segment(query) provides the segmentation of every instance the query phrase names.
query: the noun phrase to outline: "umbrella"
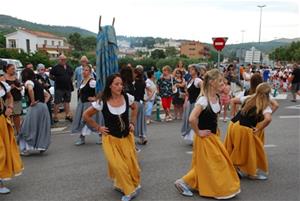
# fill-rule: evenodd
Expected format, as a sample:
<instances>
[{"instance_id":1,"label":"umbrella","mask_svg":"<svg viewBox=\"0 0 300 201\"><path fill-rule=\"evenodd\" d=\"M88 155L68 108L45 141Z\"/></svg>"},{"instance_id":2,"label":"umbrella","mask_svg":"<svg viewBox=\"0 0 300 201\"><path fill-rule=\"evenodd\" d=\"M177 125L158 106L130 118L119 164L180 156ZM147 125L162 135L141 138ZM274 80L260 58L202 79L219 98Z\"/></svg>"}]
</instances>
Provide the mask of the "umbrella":
<instances>
[{"instance_id":1,"label":"umbrella","mask_svg":"<svg viewBox=\"0 0 300 201\"><path fill-rule=\"evenodd\" d=\"M114 27L114 23L115 19L113 19L113 21L112 26L105 26L101 27L101 17L100 15L99 24L99 31L97 36L96 53L96 71L97 81L96 90L97 92L102 91L103 91L105 85L106 79L109 75L116 73L119 71L117 54L118 50L117 41Z\"/></svg>"}]
</instances>

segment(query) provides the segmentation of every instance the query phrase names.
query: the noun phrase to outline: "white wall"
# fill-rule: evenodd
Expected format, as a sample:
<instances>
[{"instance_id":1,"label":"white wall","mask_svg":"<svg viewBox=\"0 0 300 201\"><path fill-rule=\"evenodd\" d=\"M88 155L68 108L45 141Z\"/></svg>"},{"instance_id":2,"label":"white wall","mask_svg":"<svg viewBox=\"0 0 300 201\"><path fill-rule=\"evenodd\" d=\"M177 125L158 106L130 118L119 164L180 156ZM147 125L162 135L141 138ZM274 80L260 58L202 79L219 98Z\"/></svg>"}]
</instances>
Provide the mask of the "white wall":
<instances>
[{"instance_id":1,"label":"white wall","mask_svg":"<svg viewBox=\"0 0 300 201\"><path fill-rule=\"evenodd\" d=\"M64 46L64 44L63 40L58 39L46 38L40 38L39 36L38 40L38 44L39 46L44 44L44 41L47 40L47 46L52 46L52 41L54 41L54 46L58 46L59 44L59 40L61 43L60 47L61 46Z\"/></svg>"},{"instance_id":2,"label":"white wall","mask_svg":"<svg viewBox=\"0 0 300 201\"><path fill-rule=\"evenodd\" d=\"M28 33L18 30L17 32L10 34L6 37L6 47L9 48L8 44L9 46L8 40L12 39L16 40L16 48L18 48L22 49L26 52L27 52L26 39L29 39L30 41L30 50L31 52L35 52L37 50L36 47L37 41L37 37Z\"/></svg>"}]
</instances>

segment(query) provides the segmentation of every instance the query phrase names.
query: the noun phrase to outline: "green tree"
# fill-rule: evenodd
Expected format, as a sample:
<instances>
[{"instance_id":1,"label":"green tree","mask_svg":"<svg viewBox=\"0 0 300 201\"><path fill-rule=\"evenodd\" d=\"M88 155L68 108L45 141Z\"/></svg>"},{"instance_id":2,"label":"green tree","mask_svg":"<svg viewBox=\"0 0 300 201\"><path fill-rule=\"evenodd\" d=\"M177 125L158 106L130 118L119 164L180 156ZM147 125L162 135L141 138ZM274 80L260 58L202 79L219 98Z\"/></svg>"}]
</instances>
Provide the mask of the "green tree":
<instances>
[{"instance_id":1,"label":"green tree","mask_svg":"<svg viewBox=\"0 0 300 201\"><path fill-rule=\"evenodd\" d=\"M3 34L2 33L1 31L0 33L0 48L5 48L6 46L6 40Z\"/></svg>"},{"instance_id":2,"label":"green tree","mask_svg":"<svg viewBox=\"0 0 300 201\"><path fill-rule=\"evenodd\" d=\"M176 57L178 53L178 52L175 47L167 47L165 50L165 55L168 57Z\"/></svg>"},{"instance_id":3,"label":"green tree","mask_svg":"<svg viewBox=\"0 0 300 201\"><path fill-rule=\"evenodd\" d=\"M96 49L96 37L92 36L87 36L89 37L83 37L81 40L82 47L84 51L91 51Z\"/></svg>"},{"instance_id":4,"label":"green tree","mask_svg":"<svg viewBox=\"0 0 300 201\"><path fill-rule=\"evenodd\" d=\"M74 49L78 51L82 51L83 50L82 45L82 38L80 34L76 32L71 34L70 34L68 38L69 45L70 43L74 48Z\"/></svg>"},{"instance_id":5,"label":"green tree","mask_svg":"<svg viewBox=\"0 0 300 201\"><path fill-rule=\"evenodd\" d=\"M155 59L159 59L164 58L166 57L165 52L162 50L157 49L151 52L151 58Z\"/></svg>"},{"instance_id":6,"label":"green tree","mask_svg":"<svg viewBox=\"0 0 300 201\"><path fill-rule=\"evenodd\" d=\"M142 45L143 43L143 47L146 47L150 49L154 47L155 41L156 40L152 37L145 37L143 40Z\"/></svg>"}]
</instances>

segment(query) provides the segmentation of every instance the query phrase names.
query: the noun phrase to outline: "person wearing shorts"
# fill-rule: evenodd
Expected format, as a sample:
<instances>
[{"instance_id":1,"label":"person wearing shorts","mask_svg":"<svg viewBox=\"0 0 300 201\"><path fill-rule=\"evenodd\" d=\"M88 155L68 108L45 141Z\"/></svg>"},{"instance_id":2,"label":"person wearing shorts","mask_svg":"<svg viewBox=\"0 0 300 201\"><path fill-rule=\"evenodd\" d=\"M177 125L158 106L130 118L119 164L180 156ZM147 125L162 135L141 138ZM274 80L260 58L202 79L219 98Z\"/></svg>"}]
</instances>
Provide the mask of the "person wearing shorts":
<instances>
[{"instance_id":1,"label":"person wearing shorts","mask_svg":"<svg viewBox=\"0 0 300 201\"><path fill-rule=\"evenodd\" d=\"M54 103L54 112L53 119L54 123L58 122L58 116L57 118L59 104L64 103L64 108L66 116L66 120L68 120L72 123L72 119L70 111L71 93L74 90L72 82L73 71L71 67L67 64L67 59L64 55L60 55L58 59L59 59L59 63L51 69L50 74L50 78L55 81Z\"/></svg>"},{"instance_id":2,"label":"person wearing shorts","mask_svg":"<svg viewBox=\"0 0 300 201\"><path fill-rule=\"evenodd\" d=\"M170 66L165 66L161 69L163 70L163 74L157 83L160 96L161 96L162 106L165 112L165 121L172 121L172 117L170 113L170 108L172 100L172 93L173 95L172 88L172 80L174 79L171 74L171 70Z\"/></svg>"}]
</instances>

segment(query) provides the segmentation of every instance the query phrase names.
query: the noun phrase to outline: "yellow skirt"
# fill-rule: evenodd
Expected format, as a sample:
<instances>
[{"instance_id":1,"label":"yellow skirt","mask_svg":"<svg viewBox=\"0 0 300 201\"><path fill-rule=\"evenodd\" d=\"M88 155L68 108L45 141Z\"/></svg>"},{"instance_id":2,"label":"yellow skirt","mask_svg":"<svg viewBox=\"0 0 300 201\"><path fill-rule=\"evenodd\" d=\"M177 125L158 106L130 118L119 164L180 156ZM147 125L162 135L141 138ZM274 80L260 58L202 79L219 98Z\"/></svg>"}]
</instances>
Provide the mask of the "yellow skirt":
<instances>
[{"instance_id":1,"label":"yellow skirt","mask_svg":"<svg viewBox=\"0 0 300 201\"><path fill-rule=\"evenodd\" d=\"M261 132L259 135L253 134L253 130L250 128L245 126L241 126L239 122L233 124L231 130L228 130L228 135L227 133L226 139L230 139L232 146L228 148L226 140L225 141L226 147L228 151L230 157L234 165L234 166L238 167L241 171L251 176L255 176L258 168L268 174L268 165L267 158L262 141L263 137L258 137L264 135L264 132Z\"/></svg>"},{"instance_id":2,"label":"yellow skirt","mask_svg":"<svg viewBox=\"0 0 300 201\"><path fill-rule=\"evenodd\" d=\"M232 131L233 125L236 123L234 123L231 121L230 121L227 128L227 131L224 142L224 145L229 155L231 155L233 148L233 144Z\"/></svg>"},{"instance_id":3,"label":"yellow skirt","mask_svg":"<svg viewBox=\"0 0 300 201\"><path fill-rule=\"evenodd\" d=\"M135 148L134 136L131 132L127 137L123 138L118 138L111 135L102 135L102 145L104 152L106 158L108 162L108 172L109 176L114 182L115 187L119 188L123 191L126 196L134 192L137 187L140 183L140 170L138 162L137 155Z\"/></svg>"},{"instance_id":4,"label":"yellow skirt","mask_svg":"<svg viewBox=\"0 0 300 201\"><path fill-rule=\"evenodd\" d=\"M23 164L20 156L19 149L16 143L14 134L14 130L11 123L8 119L6 119L4 115L0 115L0 180L8 180L15 176L17 176L21 174L23 169Z\"/></svg>"},{"instance_id":5,"label":"yellow skirt","mask_svg":"<svg viewBox=\"0 0 300 201\"><path fill-rule=\"evenodd\" d=\"M201 196L212 197L219 197L228 196L239 192L240 188L240 181L237 174L235 169L229 157L227 152L218 135L218 134L203 138L195 135L194 140L192 161L191 170L182 178L186 184L187 184L193 189L197 190Z\"/></svg>"},{"instance_id":6,"label":"yellow skirt","mask_svg":"<svg viewBox=\"0 0 300 201\"><path fill-rule=\"evenodd\" d=\"M257 132L257 135L262 142L264 146L265 143L265 134L263 129L262 132L261 130L258 134ZM258 122L258 125L262 123L261 121L259 124Z\"/></svg>"}]
</instances>

